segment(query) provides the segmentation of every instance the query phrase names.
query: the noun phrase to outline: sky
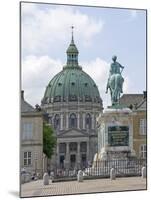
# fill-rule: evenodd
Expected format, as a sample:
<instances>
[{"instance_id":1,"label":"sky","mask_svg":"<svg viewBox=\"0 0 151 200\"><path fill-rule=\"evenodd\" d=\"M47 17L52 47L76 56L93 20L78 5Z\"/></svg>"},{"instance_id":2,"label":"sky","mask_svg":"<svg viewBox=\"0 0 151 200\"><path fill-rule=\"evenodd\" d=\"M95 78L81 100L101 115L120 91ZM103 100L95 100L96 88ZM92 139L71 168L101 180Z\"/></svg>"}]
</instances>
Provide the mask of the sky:
<instances>
[{"instance_id":1,"label":"sky","mask_svg":"<svg viewBox=\"0 0 151 200\"><path fill-rule=\"evenodd\" d=\"M110 64L111 64L113 55L117 55L117 61L123 65L124 67L122 74L124 78L123 93L142 93L146 88L146 12L142 10L108 8L94 7L69 6L46 4L22 3L21 10L21 54L22 58L21 63L21 87L25 92L25 98L31 105L40 104L44 94L47 85L54 75L61 71L66 62L66 52L71 40L71 26L74 25L74 40L79 52L79 63L85 72L89 74L93 79L98 87L103 103L104 107L111 104L110 98L110 94L105 94L106 85L108 77Z\"/></svg>"}]
</instances>

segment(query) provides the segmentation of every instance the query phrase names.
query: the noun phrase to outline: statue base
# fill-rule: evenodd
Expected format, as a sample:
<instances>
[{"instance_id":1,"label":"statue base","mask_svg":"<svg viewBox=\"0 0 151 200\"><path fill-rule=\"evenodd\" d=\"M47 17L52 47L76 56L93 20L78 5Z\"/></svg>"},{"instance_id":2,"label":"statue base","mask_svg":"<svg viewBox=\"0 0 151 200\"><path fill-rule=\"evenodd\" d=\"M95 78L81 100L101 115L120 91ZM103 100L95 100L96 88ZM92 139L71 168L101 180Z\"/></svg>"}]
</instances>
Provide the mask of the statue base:
<instances>
[{"instance_id":1,"label":"statue base","mask_svg":"<svg viewBox=\"0 0 151 200\"><path fill-rule=\"evenodd\" d=\"M113 105L115 106L111 106L104 110L104 112L99 116L97 120L98 122L98 153L95 155L94 160L94 164L96 161L107 160L123 160L128 159L132 157L135 157L135 152L133 149L133 121L132 117L133 115L132 111L128 108L124 106L120 105Z\"/></svg>"}]
</instances>

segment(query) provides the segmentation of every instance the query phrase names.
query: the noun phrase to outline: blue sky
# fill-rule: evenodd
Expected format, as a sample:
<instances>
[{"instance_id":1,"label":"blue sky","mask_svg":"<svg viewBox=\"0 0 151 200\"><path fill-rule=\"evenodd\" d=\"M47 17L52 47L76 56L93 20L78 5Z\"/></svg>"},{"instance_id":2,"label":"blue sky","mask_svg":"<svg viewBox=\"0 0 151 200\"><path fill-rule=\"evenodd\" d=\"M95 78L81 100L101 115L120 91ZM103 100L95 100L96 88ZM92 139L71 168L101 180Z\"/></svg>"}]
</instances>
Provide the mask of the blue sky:
<instances>
[{"instance_id":1,"label":"blue sky","mask_svg":"<svg viewBox=\"0 0 151 200\"><path fill-rule=\"evenodd\" d=\"M26 100L33 105L40 102L44 94L45 88L52 77L62 69L62 67L66 62L66 54L65 52L71 40L71 25L75 25L74 32L74 39L79 51L79 64L82 65L84 71L88 73L94 80L98 86L105 107L110 104L110 95L105 95L105 87L108 76L109 66L111 62L112 55L117 55L118 61L125 67L123 73L125 81L124 84L124 93L142 93L146 88L146 12L143 10L134 10L105 8L87 7L71 6L60 6L45 4L40 4L22 3L22 87L25 91Z\"/></svg>"}]
</instances>

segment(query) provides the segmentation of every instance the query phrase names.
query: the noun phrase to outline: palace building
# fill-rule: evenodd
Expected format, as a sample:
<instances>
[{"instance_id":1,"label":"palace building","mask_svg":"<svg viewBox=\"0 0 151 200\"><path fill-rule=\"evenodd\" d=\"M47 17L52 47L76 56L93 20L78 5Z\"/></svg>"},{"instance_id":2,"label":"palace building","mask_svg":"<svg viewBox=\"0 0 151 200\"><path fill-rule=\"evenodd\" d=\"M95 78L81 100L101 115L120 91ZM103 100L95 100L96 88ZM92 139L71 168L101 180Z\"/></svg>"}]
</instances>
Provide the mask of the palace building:
<instances>
[{"instance_id":1,"label":"palace building","mask_svg":"<svg viewBox=\"0 0 151 200\"><path fill-rule=\"evenodd\" d=\"M20 143L21 147L20 158L20 165L21 171L23 170L27 172L32 176L32 174L39 174L39 177L42 177L43 173L43 113L40 111L38 111L31 106L30 104L25 101L24 96L24 91L22 91L21 94L21 126Z\"/></svg>"},{"instance_id":2,"label":"palace building","mask_svg":"<svg viewBox=\"0 0 151 200\"><path fill-rule=\"evenodd\" d=\"M93 158L97 150L97 132L96 119L99 114L103 109L102 104L102 100L100 96L98 88L96 84L92 78L85 72L82 69L78 62L78 56L79 52L74 42L73 31L71 41L68 48L66 52L67 56L67 60L66 64L60 72L53 77L48 84L45 91L41 104L43 110L48 113L49 117L49 124L54 128L57 138L57 142L56 149L54 155L51 160L51 167L53 170L56 166L59 168L68 168L75 169L88 166L92 164Z\"/></svg>"},{"instance_id":3,"label":"palace building","mask_svg":"<svg viewBox=\"0 0 151 200\"><path fill-rule=\"evenodd\" d=\"M123 95L120 100L120 103L125 105L130 108L133 112L133 146L136 153L137 158L141 158L146 159L147 157L147 92L145 91L144 90L143 94L123 94Z\"/></svg>"}]
</instances>

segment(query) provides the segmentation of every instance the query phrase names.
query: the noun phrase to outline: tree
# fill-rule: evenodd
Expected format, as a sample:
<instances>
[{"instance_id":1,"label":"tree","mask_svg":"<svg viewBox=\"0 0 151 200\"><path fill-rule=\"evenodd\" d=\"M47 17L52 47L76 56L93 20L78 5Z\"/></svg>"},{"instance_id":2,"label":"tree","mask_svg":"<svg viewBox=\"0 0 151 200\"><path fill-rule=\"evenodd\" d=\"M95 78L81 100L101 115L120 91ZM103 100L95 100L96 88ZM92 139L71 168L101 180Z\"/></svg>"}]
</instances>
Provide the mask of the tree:
<instances>
[{"instance_id":1,"label":"tree","mask_svg":"<svg viewBox=\"0 0 151 200\"><path fill-rule=\"evenodd\" d=\"M53 133L53 129L48 125L45 123L43 125L43 152L47 157L48 158L50 159L54 152L54 149L56 145L56 140L57 142L56 138Z\"/></svg>"}]
</instances>

